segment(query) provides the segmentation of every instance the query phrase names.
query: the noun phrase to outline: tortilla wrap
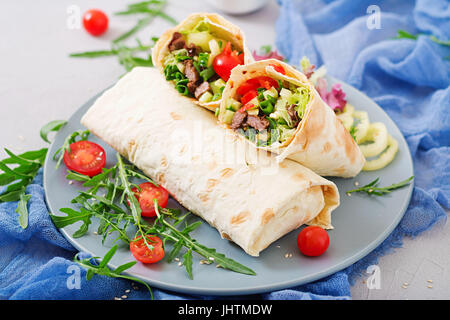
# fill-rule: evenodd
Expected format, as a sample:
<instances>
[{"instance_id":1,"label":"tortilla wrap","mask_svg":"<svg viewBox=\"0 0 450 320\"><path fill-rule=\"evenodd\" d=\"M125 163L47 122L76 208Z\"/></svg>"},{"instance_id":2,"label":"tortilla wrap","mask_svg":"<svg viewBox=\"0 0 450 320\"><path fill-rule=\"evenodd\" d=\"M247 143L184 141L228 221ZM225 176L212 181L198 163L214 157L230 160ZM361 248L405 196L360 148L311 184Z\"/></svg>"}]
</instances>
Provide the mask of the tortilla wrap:
<instances>
[{"instance_id":1,"label":"tortilla wrap","mask_svg":"<svg viewBox=\"0 0 450 320\"><path fill-rule=\"evenodd\" d=\"M326 104L304 74L287 64L275 59L269 59L251 63L246 65L238 66L232 70L230 78L223 92L219 116L219 120L225 127L230 128L223 121L226 108L226 102L228 98L235 98L237 88L249 79L261 76L268 76L276 80L286 81L298 86L304 86L311 91L311 97L305 109L304 115L291 138L276 146L258 147L278 154L277 158L280 162L287 158L298 162L322 176L354 177L359 173L364 165L365 159L357 144L330 107ZM281 66L285 71L285 75L276 71L271 65ZM244 140L246 138L238 134Z\"/></svg>"},{"instance_id":2,"label":"tortilla wrap","mask_svg":"<svg viewBox=\"0 0 450 320\"><path fill-rule=\"evenodd\" d=\"M339 193L334 183L323 178L294 161L286 160L279 164L270 153L256 149L233 135L228 135L217 123L213 114L179 95L156 69L137 67L118 81L116 85L104 93L81 119L82 124L166 189L183 206L201 217L218 230L221 236L236 243L250 255L255 256L277 239L306 223L331 228L331 211L339 205ZM273 169L267 164L277 164Z\"/></svg>"},{"instance_id":3,"label":"tortilla wrap","mask_svg":"<svg viewBox=\"0 0 450 320\"><path fill-rule=\"evenodd\" d=\"M241 29L228 21L218 14L208 13L195 13L190 15L183 21L179 25L164 32L155 45L152 50L152 59L155 66L163 73L163 63L164 59L169 53L168 46L175 32L179 32L193 28L196 24L202 20L207 21L211 26L212 31L218 36L226 40L230 41L233 46L240 49L244 54L244 63L249 63L254 61L252 54L246 46L245 37ZM201 102L194 98L185 96L185 99L188 99L198 105L213 111L220 105L220 100L208 102L208 103Z\"/></svg>"}]
</instances>

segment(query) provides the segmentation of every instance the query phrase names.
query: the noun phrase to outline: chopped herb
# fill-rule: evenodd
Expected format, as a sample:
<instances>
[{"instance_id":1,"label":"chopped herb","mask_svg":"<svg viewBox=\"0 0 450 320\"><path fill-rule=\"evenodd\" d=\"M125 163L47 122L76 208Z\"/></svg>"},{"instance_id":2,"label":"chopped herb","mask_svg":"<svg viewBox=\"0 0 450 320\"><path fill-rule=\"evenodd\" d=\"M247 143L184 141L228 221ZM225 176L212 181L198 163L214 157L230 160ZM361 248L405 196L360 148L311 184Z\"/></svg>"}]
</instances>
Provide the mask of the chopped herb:
<instances>
[{"instance_id":1,"label":"chopped herb","mask_svg":"<svg viewBox=\"0 0 450 320\"><path fill-rule=\"evenodd\" d=\"M360 188L351 190L346 192L348 195L355 192L364 192L370 195L383 196L381 195L387 194L394 190L401 188L407 185L411 182L414 177L414 176L409 177L409 178L398 183L396 183L386 187L378 187L379 183L379 177L368 184Z\"/></svg>"}]
</instances>

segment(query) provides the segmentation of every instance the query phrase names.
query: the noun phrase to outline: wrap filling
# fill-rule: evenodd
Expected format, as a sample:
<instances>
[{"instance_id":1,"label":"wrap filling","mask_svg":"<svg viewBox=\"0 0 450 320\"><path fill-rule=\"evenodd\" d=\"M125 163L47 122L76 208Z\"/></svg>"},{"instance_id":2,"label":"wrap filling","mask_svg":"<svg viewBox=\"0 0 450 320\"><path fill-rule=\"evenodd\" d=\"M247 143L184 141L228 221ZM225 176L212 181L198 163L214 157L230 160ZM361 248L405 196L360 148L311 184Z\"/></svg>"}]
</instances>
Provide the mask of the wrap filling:
<instances>
[{"instance_id":1,"label":"wrap filling","mask_svg":"<svg viewBox=\"0 0 450 320\"><path fill-rule=\"evenodd\" d=\"M164 59L163 63L165 79L173 82L177 91L183 95L195 98L199 101L205 103L220 100L222 96L222 92L233 68L238 65L244 64L244 54L241 48L237 48L229 41L220 37L214 30L207 20L202 20L193 27L189 29L182 30L174 33L168 47L169 54Z\"/></svg>"}]
</instances>

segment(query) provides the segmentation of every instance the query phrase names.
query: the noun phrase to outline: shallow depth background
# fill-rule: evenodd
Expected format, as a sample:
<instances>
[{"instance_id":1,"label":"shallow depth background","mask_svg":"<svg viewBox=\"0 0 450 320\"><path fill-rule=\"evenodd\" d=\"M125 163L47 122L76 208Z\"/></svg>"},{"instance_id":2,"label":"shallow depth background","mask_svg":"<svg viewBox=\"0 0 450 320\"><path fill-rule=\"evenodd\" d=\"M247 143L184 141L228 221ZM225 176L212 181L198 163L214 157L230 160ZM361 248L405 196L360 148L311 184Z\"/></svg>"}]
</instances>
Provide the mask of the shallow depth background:
<instances>
[{"instance_id":1,"label":"shallow depth background","mask_svg":"<svg viewBox=\"0 0 450 320\"><path fill-rule=\"evenodd\" d=\"M17 153L46 146L39 136L39 129L50 120L67 119L74 111L95 94L114 83L124 71L115 58L81 59L69 58L68 54L74 52L109 49L110 41L134 25L136 18L112 16L113 12L123 10L130 1L108 0L56 1L44 0L38 1L28 0L16 1L0 1L0 28L2 35L0 46L0 147L6 147ZM381 288L369 290L365 282L369 275L363 274L352 288L353 299L450 299L450 228L447 224L437 226L415 239L405 238L403 247L380 259ZM250 50L257 49L262 45L273 44L275 40L274 23L279 14L275 0L271 0L268 5L261 10L245 16L224 16L244 30ZM67 26L69 17L68 9L74 5L78 6L82 13L91 8L100 8L110 16L110 26L108 32L100 38L91 37L82 29L71 29ZM203 0L171 0L164 11L180 21L191 12L219 12ZM145 29L137 35L145 44L151 36L158 36L171 25L158 17ZM0 159L6 154L1 149Z\"/></svg>"}]
</instances>

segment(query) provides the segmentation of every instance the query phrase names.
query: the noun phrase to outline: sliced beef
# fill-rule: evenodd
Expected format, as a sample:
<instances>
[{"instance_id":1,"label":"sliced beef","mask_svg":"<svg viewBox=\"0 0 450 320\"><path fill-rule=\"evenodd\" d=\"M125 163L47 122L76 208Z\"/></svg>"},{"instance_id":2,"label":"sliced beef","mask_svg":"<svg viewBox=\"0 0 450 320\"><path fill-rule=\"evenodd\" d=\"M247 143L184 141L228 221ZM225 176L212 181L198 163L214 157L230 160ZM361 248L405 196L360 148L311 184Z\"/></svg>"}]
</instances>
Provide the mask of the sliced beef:
<instances>
[{"instance_id":1,"label":"sliced beef","mask_svg":"<svg viewBox=\"0 0 450 320\"><path fill-rule=\"evenodd\" d=\"M193 57L197 55L201 52L201 48L200 47L195 45L195 44L192 43L188 45L184 45L184 47L187 51L189 57Z\"/></svg>"},{"instance_id":2,"label":"sliced beef","mask_svg":"<svg viewBox=\"0 0 450 320\"><path fill-rule=\"evenodd\" d=\"M181 33L177 32L175 32L172 37L172 39L168 46L169 51L172 51L181 49L185 47L185 41L183 38Z\"/></svg>"},{"instance_id":3,"label":"sliced beef","mask_svg":"<svg viewBox=\"0 0 450 320\"><path fill-rule=\"evenodd\" d=\"M288 114L293 124L293 126L295 129L300 121L297 111L295 109L295 104L291 104L287 109Z\"/></svg>"},{"instance_id":4,"label":"sliced beef","mask_svg":"<svg viewBox=\"0 0 450 320\"><path fill-rule=\"evenodd\" d=\"M199 85L195 90L194 96L198 99L203 93L208 91L210 88L209 82L205 81Z\"/></svg>"},{"instance_id":5,"label":"sliced beef","mask_svg":"<svg viewBox=\"0 0 450 320\"><path fill-rule=\"evenodd\" d=\"M200 76L193 64L193 61L189 59L190 60L185 60L185 68L184 72L186 76L189 80L189 82L197 83L200 79Z\"/></svg>"},{"instance_id":6,"label":"sliced beef","mask_svg":"<svg viewBox=\"0 0 450 320\"><path fill-rule=\"evenodd\" d=\"M185 71L184 72L186 76L189 80L187 87L190 93L194 95L196 90L199 85L201 85L202 81L199 74L193 64L193 61L189 59L190 60L184 60L185 67Z\"/></svg>"},{"instance_id":7,"label":"sliced beef","mask_svg":"<svg viewBox=\"0 0 450 320\"><path fill-rule=\"evenodd\" d=\"M268 120L263 115L262 117L254 115L249 115L247 119L247 125L256 129L259 131L262 131L268 128L270 124Z\"/></svg>"},{"instance_id":8,"label":"sliced beef","mask_svg":"<svg viewBox=\"0 0 450 320\"><path fill-rule=\"evenodd\" d=\"M241 112L237 111L234 115L232 120L231 127L232 129L236 129L240 128L245 121L247 117L247 112Z\"/></svg>"}]
</instances>

